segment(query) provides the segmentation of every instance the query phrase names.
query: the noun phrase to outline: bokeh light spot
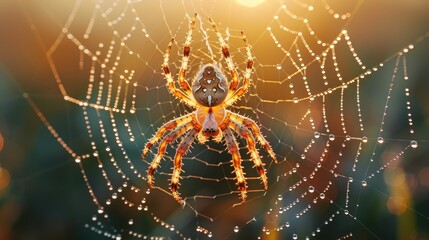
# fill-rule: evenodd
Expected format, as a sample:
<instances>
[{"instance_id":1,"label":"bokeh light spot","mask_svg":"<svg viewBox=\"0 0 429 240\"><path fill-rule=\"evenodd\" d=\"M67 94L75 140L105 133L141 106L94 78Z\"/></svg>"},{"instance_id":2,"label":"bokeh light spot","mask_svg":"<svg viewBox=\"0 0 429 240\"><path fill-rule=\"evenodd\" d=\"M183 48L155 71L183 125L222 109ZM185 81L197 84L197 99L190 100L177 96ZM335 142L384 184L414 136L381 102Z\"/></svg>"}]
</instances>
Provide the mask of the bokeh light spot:
<instances>
[{"instance_id":1,"label":"bokeh light spot","mask_svg":"<svg viewBox=\"0 0 429 240\"><path fill-rule=\"evenodd\" d=\"M6 189L8 186L10 182L10 176L9 172L5 169L4 168L0 168L0 191Z\"/></svg>"}]
</instances>

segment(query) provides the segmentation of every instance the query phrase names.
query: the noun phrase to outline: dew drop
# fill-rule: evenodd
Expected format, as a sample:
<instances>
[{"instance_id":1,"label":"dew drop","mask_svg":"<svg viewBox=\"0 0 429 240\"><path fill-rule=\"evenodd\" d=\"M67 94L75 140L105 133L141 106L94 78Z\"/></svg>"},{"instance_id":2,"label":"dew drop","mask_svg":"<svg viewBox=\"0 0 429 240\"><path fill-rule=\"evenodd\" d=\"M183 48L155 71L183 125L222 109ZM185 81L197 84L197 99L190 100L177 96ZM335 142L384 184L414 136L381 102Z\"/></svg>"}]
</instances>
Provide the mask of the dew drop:
<instances>
[{"instance_id":1,"label":"dew drop","mask_svg":"<svg viewBox=\"0 0 429 240\"><path fill-rule=\"evenodd\" d=\"M410 142L411 147L413 148L417 148L418 146L418 145L417 141L414 140Z\"/></svg>"},{"instance_id":2,"label":"dew drop","mask_svg":"<svg viewBox=\"0 0 429 240\"><path fill-rule=\"evenodd\" d=\"M334 134L330 134L329 136L329 140L332 141L336 140L335 139L335 135Z\"/></svg>"},{"instance_id":3,"label":"dew drop","mask_svg":"<svg viewBox=\"0 0 429 240\"><path fill-rule=\"evenodd\" d=\"M347 142L348 141L352 140L351 139L351 138L348 134L346 137Z\"/></svg>"},{"instance_id":4,"label":"dew drop","mask_svg":"<svg viewBox=\"0 0 429 240\"><path fill-rule=\"evenodd\" d=\"M308 190L311 194L312 193L315 191L315 188L312 186L309 186Z\"/></svg>"},{"instance_id":5,"label":"dew drop","mask_svg":"<svg viewBox=\"0 0 429 240\"><path fill-rule=\"evenodd\" d=\"M239 227L237 226L234 227L234 231L236 234L239 230Z\"/></svg>"},{"instance_id":6,"label":"dew drop","mask_svg":"<svg viewBox=\"0 0 429 240\"><path fill-rule=\"evenodd\" d=\"M280 202L283 198L282 197L282 195L278 195L278 199Z\"/></svg>"},{"instance_id":7,"label":"dew drop","mask_svg":"<svg viewBox=\"0 0 429 240\"><path fill-rule=\"evenodd\" d=\"M305 159L306 158L305 154L301 154L301 159Z\"/></svg>"},{"instance_id":8,"label":"dew drop","mask_svg":"<svg viewBox=\"0 0 429 240\"><path fill-rule=\"evenodd\" d=\"M325 194L324 193L320 193L320 199L325 199Z\"/></svg>"},{"instance_id":9,"label":"dew drop","mask_svg":"<svg viewBox=\"0 0 429 240\"><path fill-rule=\"evenodd\" d=\"M314 136L316 139L320 137L320 133L319 132L315 132L314 135Z\"/></svg>"},{"instance_id":10,"label":"dew drop","mask_svg":"<svg viewBox=\"0 0 429 240\"><path fill-rule=\"evenodd\" d=\"M75 160L76 163L80 163L81 162L81 158L79 157L78 156Z\"/></svg>"},{"instance_id":11,"label":"dew drop","mask_svg":"<svg viewBox=\"0 0 429 240\"><path fill-rule=\"evenodd\" d=\"M295 240L298 239L298 235L297 234L293 234L293 237L291 237Z\"/></svg>"},{"instance_id":12,"label":"dew drop","mask_svg":"<svg viewBox=\"0 0 429 240\"><path fill-rule=\"evenodd\" d=\"M367 185L367 183L364 179L361 183L363 187L366 187Z\"/></svg>"},{"instance_id":13,"label":"dew drop","mask_svg":"<svg viewBox=\"0 0 429 240\"><path fill-rule=\"evenodd\" d=\"M128 223L129 225L133 225L134 223L133 219L129 219Z\"/></svg>"},{"instance_id":14,"label":"dew drop","mask_svg":"<svg viewBox=\"0 0 429 240\"><path fill-rule=\"evenodd\" d=\"M280 70L282 68L281 64L277 64L276 67L277 70Z\"/></svg>"},{"instance_id":15,"label":"dew drop","mask_svg":"<svg viewBox=\"0 0 429 240\"><path fill-rule=\"evenodd\" d=\"M363 138L362 136L362 141L363 143L367 143L368 141L368 139L365 135Z\"/></svg>"},{"instance_id":16,"label":"dew drop","mask_svg":"<svg viewBox=\"0 0 429 240\"><path fill-rule=\"evenodd\" d=\"M344 214L347 215L349 214L349 212L346 208L346 210L344 210Z\"/></svg>"},{"instance_id":17,"label":"dew drop","mask_svg":"<svg viewBox=\"0 0 429 240\"><path fill-rule=\"evenodd\" d=\"M297 97L294 97L293 100L294 103L298 103L298 101L299 101Z\"/></svg>"},{"instance_id":18,"label":"dew drop","mask_svg":"<svg viewBox=\"0 0 429 240\"><path fill-rule=\"evenodd\" d=\"M384 143L384 139L382 137L378 137L377 140L378 143L380 144Z\"/></svg>"}]
</instances>

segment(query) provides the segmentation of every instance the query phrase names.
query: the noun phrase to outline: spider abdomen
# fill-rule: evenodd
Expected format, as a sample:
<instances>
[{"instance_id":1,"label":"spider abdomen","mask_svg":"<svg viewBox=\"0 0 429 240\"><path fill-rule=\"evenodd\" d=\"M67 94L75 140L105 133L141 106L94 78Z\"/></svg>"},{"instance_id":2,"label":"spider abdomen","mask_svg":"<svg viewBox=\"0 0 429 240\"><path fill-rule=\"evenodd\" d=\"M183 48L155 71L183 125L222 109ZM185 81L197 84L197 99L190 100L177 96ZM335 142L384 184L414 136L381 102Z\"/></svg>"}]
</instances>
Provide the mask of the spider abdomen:
<instances>
[{"instance_id":1,"label":"spider abdomen","mask_svg":"<svg viewBox=\"0 0 429 240\"><path fill-rule=\"evenodd\" d=\"M198 103L204 106L209 107L213 107L218 105L222 103L225 99L228 93L227 89L228 89L227 83L225 77L222 73L219 68L211 64L207 64L202 67L200 71L195 78L192 84L192 91L195 98Z\"/></svg>"}]
</instances>

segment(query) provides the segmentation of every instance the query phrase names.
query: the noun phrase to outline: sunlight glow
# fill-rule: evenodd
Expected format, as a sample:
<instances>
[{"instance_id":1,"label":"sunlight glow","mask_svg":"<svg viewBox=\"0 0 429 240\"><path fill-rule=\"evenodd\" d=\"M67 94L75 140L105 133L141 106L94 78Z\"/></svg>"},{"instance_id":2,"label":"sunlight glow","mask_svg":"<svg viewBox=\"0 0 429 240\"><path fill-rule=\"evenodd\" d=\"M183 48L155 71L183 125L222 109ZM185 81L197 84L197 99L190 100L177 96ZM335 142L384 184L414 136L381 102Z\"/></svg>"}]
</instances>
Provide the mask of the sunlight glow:
<instances>
[{"instance_id":1,"label":"sunlight glow","mask_svg":"<svg viewBox=\"0 0 429 240\"><path fill-rule=\"evenodd\" d=\"M260 5L266 1L264 0L236 0L237 3L244 6L252 8Z\"/></svg>"}]
</instances>

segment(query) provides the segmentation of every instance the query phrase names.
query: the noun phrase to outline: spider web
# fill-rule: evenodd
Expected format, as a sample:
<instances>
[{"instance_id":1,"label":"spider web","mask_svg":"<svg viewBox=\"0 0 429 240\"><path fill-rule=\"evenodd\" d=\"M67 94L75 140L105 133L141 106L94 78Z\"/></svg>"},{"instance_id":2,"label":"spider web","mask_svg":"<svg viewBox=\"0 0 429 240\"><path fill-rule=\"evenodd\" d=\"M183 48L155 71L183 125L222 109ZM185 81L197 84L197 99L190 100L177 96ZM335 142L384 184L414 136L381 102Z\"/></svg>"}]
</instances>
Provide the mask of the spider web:
<instances>
[{"instance_id":1,"label":"spider web","mask_svg":"<svg viewBox=\"0 0 429 240\"><path fill-rule=\"evenodd\" d=\"M413 167L420 156L427 152L428 130L421 108L424 103L417 98L419 82L424 79L422 62L427 61L428 33L424 31L410 37L395 33L404 40L387 53L378 50L375 44L367 43L371 30L360 13L367 2L301 1L297 0L265 3L256 22L255 11L233 3L194 1L171 2L106 0L90 1L75 0L68 3L72 9L65 17L54 13L55 6L46 7L57 35L51 40L44 39L42 30L36 28L35 32L44 48L53 79L67 108L62 108L73 122L73 132L56 127L31 93L24 95L48 129L75 162L96 208L92 217L84 226L97 234L114 239L169 237L174 238L294 238L390 238L397 233L383 230L385 223L373 223L371 217L413 218L416 226L428 224L428 214L414 206L413 199L417 194L419 168ZM199 13L193 36L187 79L192 79L202 64L214 62L225 68L219 44L207 17L213 18L230 46L231 55L240 73L245 69L246 50L239 33L244 30L255 58L255 66L248 94L229 109L257 121L264 135L271 144L280 162L275 165L263 149L259 148L269 179L269 189L265 192L243 141L238 139L249 189L247 203L240 203L229 155L224 144L210 141L205 144L194 143L191 151L184 158L180 192L186 203L183 208L172 198L169 188L173 156L178 143L171 144L155 176L155 188L148 189L146 171L156 152L156 148L142 161L140 156L142 147L164 123L192 111L169 94L160 66L163 60L163 54L171 38L175 39L170 60L171 72L178 74L182 51L190 18L195 13ZM412 234L424 236L427 230L417 229ZM380 7L391 3L380 1ZM387 224L395 225L390 219Z\"/></svg>"}]
</instances>

